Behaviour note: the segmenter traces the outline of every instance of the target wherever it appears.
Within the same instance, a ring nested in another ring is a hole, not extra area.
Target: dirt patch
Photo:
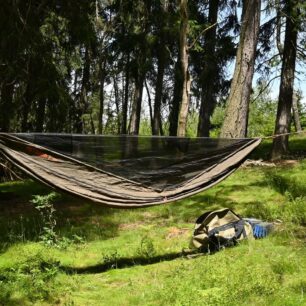
[[[190,229],[188,228],[184,228],[170,227],[168,231],[168,234],[166,236],[167,241],[168,239],[172,239],[186,234],[187,233],[189,234],[190,233]]]
[[[261,160],[251,160],[247,159],[242,165],[242,167],[252,167],[256,166],[267,167],[286,166],[293,166],[299,163],[299,160],[297,159],[287,159],[271,162],[273,161],[264,161],[260,159]]]
[[[257,160],[253,160],[247,159],[242,165],[242,167],[252,167],[256,166],[267,167],[274,167],[276,166],[274,162],[268,161],[264,161],[261,159]]]
[[[298,164],[299,162],[300,161],[295,159],[292,159],[288,160],[281,160],[274,163],[278,166],[293,166]]]
[[[142,221],[137,222],[124,224],[120,224],[119,226],[119,230],[129,230],[138,228],[144,225],[146,223]]]
[[[155,215],[153,213],[149,212],[145,212],[141,215],[144,217],[148,219],[151,219],[155,217]]]

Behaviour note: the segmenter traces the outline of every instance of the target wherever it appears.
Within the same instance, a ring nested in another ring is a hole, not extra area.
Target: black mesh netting
[[[251,139],[223,139],[199,138],[155,137],[117,136],[102,136],[59,134],[15,134],[15,136],[35,144],[51,149],[55,151],[72,157],[111,173],[140,183],[144,185],[152,187],[156,190],[162,189],[165,190],[173,189],[202,172],[223,160],[252,141]]]

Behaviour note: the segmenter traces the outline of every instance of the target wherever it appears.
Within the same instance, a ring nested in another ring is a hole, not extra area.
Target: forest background
[[[95,134],[116,134],[190,136],[253,137],[290,132],[292,122],[298,132],[306,124],[304,100],[306,43],[305,28],[305,3],[295,0],[231,1],[227,0],[179,1],[167,0],[129,1],[116,0],[76,1],[16,1],[4,0],[0,14],[0,132],[55,132]],[[288,140],[286,136],[277,138],[274,142],[272,157],[276,159],[288,151]]]

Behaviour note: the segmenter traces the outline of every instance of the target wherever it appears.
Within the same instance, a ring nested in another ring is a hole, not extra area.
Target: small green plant
[[[143,236],[145,237],[142,237],[139,248],[137,250],[137,255],[141,257],[147,258],[151,258],[155,256],[156,254],[156,250],[154,246],[153,242],[151,238],[147,236]]]
[[[55,244],[58,242],[58,238],[55,232],[56,221],[55,214],[56,210],[54,209],[53,202],[59,196],[57,193],[53,192],[45,196],[35,195],[31,202],[33,203],[35,207],[39,212],[42,219],[43,226],[42,228],[42,232],[40,236],[41,241],[46,245],[50,246]]]
[[[115,269],[117,268],[117,263],[119,255],[117,250],[115,250],[115,251],[109,254],[104,254],[103,257],[103,264],[108,265],[109,265],[110,268]]]
[[[54,192],[44,196],[35,195],[32,201],[31,201],[40,214],[42,223],[43,224],[41,233],[39,237],[42,243],[47,246],[54,246],[61,249],[65,249],[72,244],[80,244],[84,242],[83,237],[75,234],[71,238],[65,237],[59,237],[56,232],[55,229],[57,223],[56,220],[56,211],[53,205],[53,202],[58,199],[59,195]]]

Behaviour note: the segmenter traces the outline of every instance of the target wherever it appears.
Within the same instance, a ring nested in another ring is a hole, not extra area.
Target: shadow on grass
[[[39,213],[31,202],[34,195],[45,195],[53,191],[35,182],[29,180],[27,181],[6,183],[0,185],[0,209],[1,213],[0,218],[0,250],[16,242],[35,241],[39,240],[45,226]],[[56,224],[55,232],[61,237],[72,238],[76,236],[80,237],[88,241],[96,239],[106,239],[117,236],[119,224],[118,218],[113,218],[115,210],[91,203],[66,195],[62,195],[53,205],[56,210],[55,214]]]
[[[66,266],[60,266],[60,270],[68,274],[93,274],[102,273],[112,269],[120,269],[127,268],[135,266],[140,266],[149,265],[161,262],[174,260],[180,258],[189,258],[185,256],[195,257],[205,255],[205,253],[199,253],[196,249],[195,251],[179,252],[175,252],[156,256],[148,257],[141,257],[141,256],[129,258],[127,257],[122,257],[110,260],[99,264],[86,267],[80,267],[78,268]]]
[[[173,217],[174,221],[178,222],[182,222],[182,220],[186,222],[195,222],[196,219],[205,212],[208,211],[215,210],[227,207],[233,210],[237,210],[237,205],[244,204],[243,198],[238,202],[234,200],[230,195],[237,191],[247,193],[249,187],[267,187],[267,181],[258,181],[255,183],[251,183],[247,185],[243,184],[219,185],[218,187],[214,187],[214,192],[206,192],[198,194],[193,196],[189,199],[182,200],[169,206],[174,212]]]
[[[283,195],[285,195],[288,191],[292,197],[295,198],[303,196],[306,196],[306,186],[304,182],[305,181],[299,181],[295,178],[291,178],[290,176],[286,176],[275,173],[276,172],[267,171],[265,174],[265,179],[267,183],[268,184],[278,192]]]

